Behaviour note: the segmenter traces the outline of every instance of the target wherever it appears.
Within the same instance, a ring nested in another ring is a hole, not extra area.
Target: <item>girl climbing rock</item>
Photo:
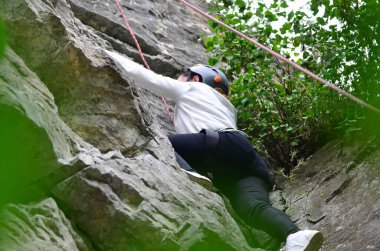
[[[194,170],[199,173],[212,179],[214,185],[228,197],[233,207],[244,221],[251,226],[266,232],[275,238],[286,242],[285,250],[292,251],[311,250],[319,250],[323,241],[323,236],[319,231],[311,230],[300,230],[285,213],[271,206],[268,193],[272,185],[266,164],[251,145],[244,132],[237,129],[236,122],[236,111],[233,105],[228,101],[229,89],[229,84],[225,74],[215,67],[203,65],[198,65],[183,70],[181,74],[177,80],[159,75],[115,52],[104,51],[111,58],[130,76],[134,79],[136,84],[157,94],[174,100],[176,104],[174,118],[176,134],[168,137],[176,153],[177,159],[182,168],[195,175]]]

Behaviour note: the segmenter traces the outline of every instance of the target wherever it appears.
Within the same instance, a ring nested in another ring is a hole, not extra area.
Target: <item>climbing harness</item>
[[[208,129],[203,129],[199,132],[206,134],[205,142],[205,146],[204,152],[205,154],[202,165],[204,166],[205,170],[210,169],[210,168],[213,164],[214,158],[219,141],[219,132],[217,131],[212,130]],[[213,173],[210,171],[208,172],[207,173],[207,177],[211,179],[212,181],[213,177]]]
[[[233,128],[224,128],[217,131],[220,132],[235,132],[239,133],[244,136],[248,138],[248,135],[244,132],[240,130]]]
[[[209,162],[212,161],[213,157],[214,157],[219,140],[219,133],[216,131],[207,129],[203,129],[199,132],[207,134],[206,135],[205,147],[204,151],[206,154],[206,156],[204,156],[205,162]]]
[[[349,93],[341,89],[335,85],[327,81],[310,71],[305,69],[297,64],[278,53],[272,50],[261,44],[254,39],[240,32],[221,21],[216,19],[216,18],[191,4],[184,0],[178,0],[196,12],[204,16],[229,30],[257,46],[266,52],[270,54],[284,62],[288,64],[312,78],[320,82],[326,86],[339,93],[345,96],[358,104],[363,106],[379,114],[380,114],[380,109],[377,108],[356,97]]]
[[[119,1],[118,0],[114,0],[118,8],[122,15],[124,22],[124,24],[130,33],[136,45],[140,56],[144,64],[147,69],[151,70],[151,69],[144,56],[139,43],[132,28],[129,24],[128,19],[125,14],[125,13],[122,8]],[[174,120],[171,113],[170,112],[168,105],[164,97],[162,96],[161,98],[163,102],[166,109],[166,111],[170,119],[174,126]]]

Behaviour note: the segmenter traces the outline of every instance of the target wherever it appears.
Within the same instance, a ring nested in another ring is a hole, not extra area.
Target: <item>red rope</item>
[[[122,8],[119,1],[118,0],[114,0],[116,4],[122,15],[124,22],[125,27],[127,28],[131,35],[136,45],[140,56],[144,64],[147,69],[151,70],[151,69],[144,56],[139,43],[132,28],[129,24],[128,19],[125,14],[125,13]],[[163,102],[166,109],[166,111],[171,120],[174,126],[174,120],[171,113],[170,112],[168,105],[164,97],[162,96],[161,98]]]
[[[300,71],[335,91],[345,96],[358,104],[363,106],[371,110],[380,114],[380,109],[377,108],[356,97],[333,84],[322,78],[310,71],[300,66],[278,53],[272,50],[261,44],[254,39],[240,32],[212,16],[184,0],[178,0],[193,10],[202,15],[224,27],[236,34],[249,41],[255,45],[262,49],[266,52],[283,61]]]

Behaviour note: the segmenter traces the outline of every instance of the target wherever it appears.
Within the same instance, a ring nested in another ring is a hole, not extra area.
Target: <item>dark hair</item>
[[[184,67],[183,69],[182,67],[181,74],[182,75],[189,76],[191,72],[190,68],[188,67]]]
[[[202,82],[202,76],[201,76],[198,74],[191,71],[189,67],[184,67],[183,69],[182,67],[181,74],[181,75],[185,75],[187,77],[187,81],[190,81],[194,76],[198,76],[200,78],[200,82]]]

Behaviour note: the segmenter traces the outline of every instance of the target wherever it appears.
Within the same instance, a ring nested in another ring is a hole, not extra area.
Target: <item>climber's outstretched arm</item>
[[[160,96],[164,96],[173,99],[175,102],[179,97],[190,89],[192,84],[191,82],[184,82],[180,81],[167,77],[157,74],[152,71],[145,68],[141,65],[136,63],[124,56],[118,53],[105,50],[104,51],[107,55],[130,76],[134,79],[135,83],[140,86],[151,91],[156,94]]]

